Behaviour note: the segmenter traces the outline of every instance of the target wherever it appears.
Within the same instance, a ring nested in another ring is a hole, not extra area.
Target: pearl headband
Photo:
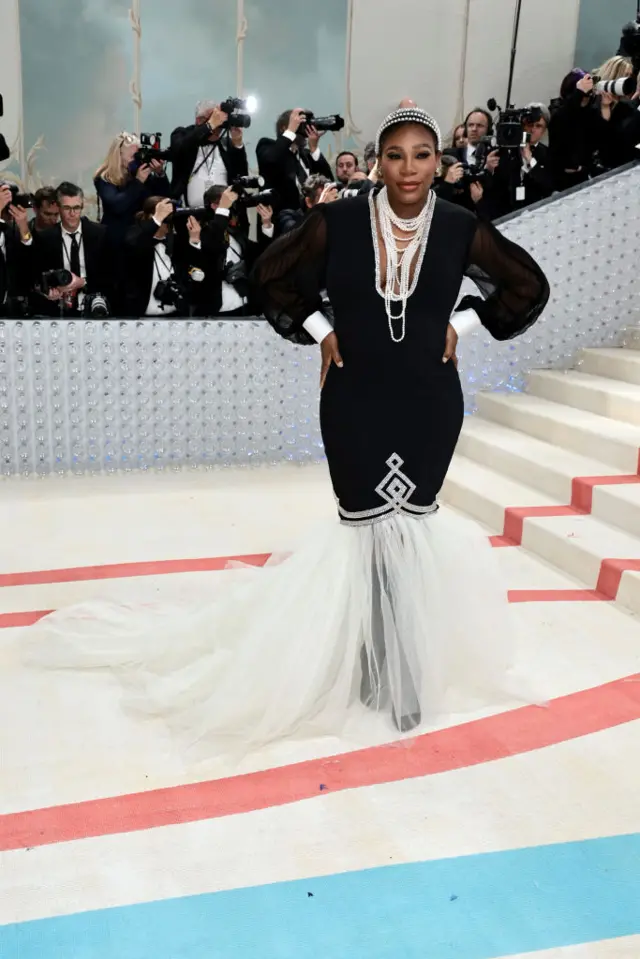
[[[442,137],[440,129],[435,119],[419,108],[411,107],[398,109],[389,114],[378,129],[375,143],[376,153],[379,157],[381,150],[381,142],[384,134],[390,127],[400,123],[416,123],[422,125],[431,131],[435,135],[437,149],[438,153],[442,151]]]

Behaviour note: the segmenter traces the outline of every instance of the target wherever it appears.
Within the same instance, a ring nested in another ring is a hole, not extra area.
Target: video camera
[[[308,136],[308,126],[314,127],[319,132],[339,132],[345,127],[345,120],[338,114],[321,117],[315,117],[312,111],[305,111],[304,118],[298,128],[297,133],[304,137]]]
[[[228,119],[224,122],[223,128],[227,129],[234,128],[241,128],[245,129],[251,126],[251,118],[248,99],[234,97],[229,97],[220,104],[220,110],[228,115]]]
[[[231,185],[232,189],[238,194],[237,207],[244,209],[254,208],[261,204],[269,206],[273,206],[275,199],[275,193],[272,189],[260,190],[264,185],[264,179],[260,176],[242,176],[236,178]],[[257,190],[260,192],[254,193],[247,192],[251,190]]]
[[[506,110],[498,106],[495,99],[491,98],[487,103],[488,109],[492,112],[498,111],[498,118],[495,124],[495,141],[494,145],[495,149],[510,151],[518,150],[529,142],[529,135],[523,130],[524,124],[533,124],[542,119],[543,115],[540,107],[522,108],[518,109],[510,105]]]
[[[8,187],[12,193],[11,205],[21,207],[25,209],[32,208],[34,201],[34,196],[31,194],[20,194],[18,185],[10,181],[0,180],[0,187]]]
[[[140,147],[136,152],[134,156],[134,162],[136,166],[148,165],[154,160],[163,162],[171,159],[171,152],[169,149],[163,150],[161,144],[162,134],[158,132],[154,134],[148,133],[141,133],[140,138]]]

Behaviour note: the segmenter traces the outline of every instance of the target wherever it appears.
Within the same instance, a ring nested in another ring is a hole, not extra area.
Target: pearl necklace
[[[424,207],[416,217],[404,219],[396,215],[390,206],[386,186],[378,194],[376,200],[372,191],[369,195],[369,199],[372,233],[375,255],[376,287],[378,294],[384,298],[391,340],[396,344],[405,339],[407,299],[414,293],[418,281],[432,222],[436,198],[432,190]],[[378,224],[386,252],[386,273],[384,289],[381,280],[381,262],[378,238]],[[398,239],[393,232],[394,226],[403,233],[414,234],[406,239]],[[394,331],[393,321],[401,321],[401,331],[397,337]],[[393,302],[401,303],[400,313],[393,315]],[[409,244],[403,249],[398,248],[397,241]],[[417,253],[417,257],[412,279],[411,266]]]

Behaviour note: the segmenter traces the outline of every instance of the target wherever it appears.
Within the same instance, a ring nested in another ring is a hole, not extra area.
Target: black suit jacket
[[[200,147],[212,146],[209,140],[211,133],[206,124],[176,128],[171,135],[170,147],[171,151],[172,172],[171,191],[175,199],[186,199],[188,184],[195,165]],[[238,177],[248,175],[248,163],[246,149],[234,147],[229,136],[223,135],[217,143],[221,158],[225,166],[229,184]]]
[[[242,250],[242,256],[246,269],[247,280],[256,260],[271,242],[271,238],[267,237],[259,227],[257,242],[251,240],[242,225],[233,227],[225,214],[215,214],[210,222],[204,225],[202,232],[202,248],[205,277],[204,283],[199,284],[196,292],[197,300],[196,312],[200,316],[215,316],[219,314],[222,303],[222,283],[225,276],[225,267],[230,234]],[[251,300],[251,291],[247,282],[247,296],[246,315],[255,315],[255,307]]]
[[[263,138],[259,141],[256,150],[259,172],[265,181],[265,185],[277,192],[276,205],[278,210],[300,208],[300,192],[298,186],[298,165],[296,155],[291,151],[292,141],[281,134],[277,139]],[[322,153],[316,162],[308,149],[303,149],[299,155],[310,174],[319,174],[333,181],[333,172]]]
[[[125,241],[125,270],[123,280],[123,301],[125,316],[130,317],[140,317],[145,315],[151,294],[154,275],[155,247],[154,237],[158,227],[153,220],[137,221],[128,231]],[[204,269],[202,251],[190,246],[187,230],[182,228],[178,233],[169,234],[165,247],[171,258],[174,275],[179,283],[188,289],[195,289],[198,284],[191,284],[188,273],[191,268]]]
[[[4,256],[0,251],[0,315],[8,315],[10,311],[10,303],[4,301],[16,296],[27,296],[29,290],[31,273],[31,262],[33,254],[33,245],[28,247],[21,243],[20,236],[15,224],[11,219],[0,224],[0,230],[4,234],[5,242],[5,251]]]
[[[105,227],[90,220],[86,217],[82,217],[82,239],[85,259],[86,279],[85,293],[102,293],[110,302],[113,295],[112,282],[113,278],[110,249],[107,240],[107,231]],[[43,272],[54,269],[63,269],[65,265],[61,224],[34,234],[33,283],[38,285]],[[34,306],[38,313],[54,316],[59,315],[59,305],[38,294]]]

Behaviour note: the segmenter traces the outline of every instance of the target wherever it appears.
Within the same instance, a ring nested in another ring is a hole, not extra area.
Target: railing
[[[168,318],[136,320],[0,320],[0,472],[2,476],[215,466],[292,460],[302,462],[323,458],[318,418],[318,350],[294,347],[279,339],[262,320],[185,320]],[[531,368],[568,368],[580,347],[615,344],[635,317],[640,271],[636,262],[640,224],[640,167],[632,166],[536,206],[500,223],[504,233],[530,250],[548,274],[553,296],[544,317],[524,337],[502,345],[480,330],[461,341],[460,368],[468,411],[473,410],[478,390],[521,390]]]

